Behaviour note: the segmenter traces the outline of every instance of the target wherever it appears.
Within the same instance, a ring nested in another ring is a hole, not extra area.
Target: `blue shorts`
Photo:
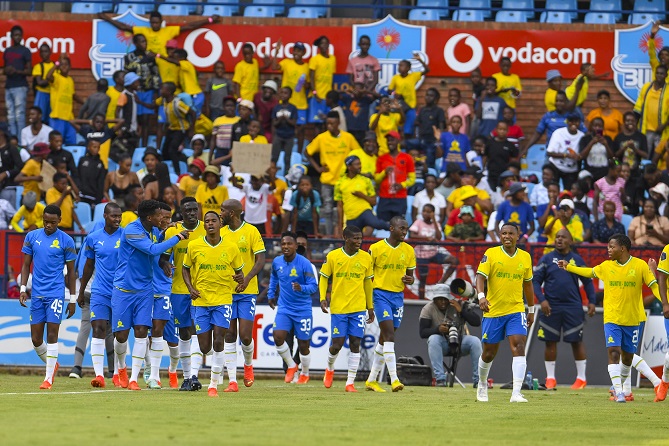
[[[62,134],[63,138],[63,145],[75,145],[77,136],[74,128],[68,121],[56,118],[49,118],[49,125],[53,130],[57,130]]]
[[[232,307],[229,305],[207,306],[195,306],[195,321],[196,333],[199,334],[213,330],[213,326],[229,329],[230,319],[232,312]]]
[[[193,325],[192,308],[193,310],[192,301],[190,294],[182,294],[172,293],[170,298],[175,326],[178,327],[189,327]]]
[[[157,122],[161,124],[167,123],[167,118],[164,106],[160,106],[159,108],[158,106],[158,113]]]
[[[170,318],[167,322],[164,328],[163,333],[163,337],[166,342],[174,344],[178,344],[179,340],[178,334],[178,330],[175,325],[173,318]]]
[[[669,319],[667,319],[665,318],[664,322],[665,326],[665,330],[667,334],[667,339],[669,343]],[[640,333],[642,333],[643,332],[644,324],[645,323],[641,323],[640,326]]]
[[[153,306],[153,320],[159,320],[168,321],[173,319],[172,309],[171,308],[170,297],[166,295],[154,295]]]
[[[363,311],[359,312],[346,314],[331,314],[331,334],[332,338],[345,337],[349,336],[362,338],[364,335],[365,324],[367,319],[367,311]]]
[[[391,292],[379,289],[373,289],[373,296],[374,312],[379,323],[388,320],[393,320],[393,324],[395,328],[399,328],[403,315],[403,292]]]
[[[307,109],[303,109],[305,110],[298,110],[297,113],[297,118],[296,125],[303,125],[307,124]]]
[[[152,317],[154,300],[153,295],[153,289],[147,292],[137,293],[132,293],[124,292],[114,287],[112,294],[112,323],[114,332],[128,330],[132,327],[137,326],[143,326],[152,327]]]
[[[150,90],[146,91],[137,91],[136,94],[141,101],[145,103],[152,104],[154,101],[153,96],[154,98],[154,90]],[[155,113],[154,109],[147,108],[143,106],[138,103],[137,106],[137,115],[151,115]]]
[[[403,132],[410,135],[413,134],[413,129],[416,118],[416,110],[414,109],[410,109],[406,111],[405,116],[405,120]]]
[[[91,294],[90,305],[90,318],[91,322],[93,321],[100,320],[111,321],[112,310],[111,305],[111,296],[99,295]]]
[[[572,343],[581,342],[584,324],[585,314],[580,306],[569,308],[556,306],[551,308],[551,316],[546,316],[539,311],[537,336],[541,341],[556,342],[560,342],[561,335],[564,342]]]
[[[60,324],[62,318],[63,310],[66,305],[64,295],[57,297],[51,297],[31,298],[30,313],[30,321],[31,325],[45,323],[51,323]]]
[[[254,321],[255,315],[257,294],[233,294],[232,313],[231,319],[237,319],[239,318],[247,320]]]
[[[51,112],[50,101],[50,94],[44,92],[38,91],[35,93],[34,106],[40,108],[42,112],[42,121],[48,120]]]
[[[301,315],[289,314],[279,311],[276,315],[273,327],[274,331],[280,330],[288,332],[293,330],[298,340],[307,340],[311,339],[311,334],[313,318],[311,313],[306,313]]]
[[[605,339],[607,348],[612,347],[621,347],[622,351],[630,353],[634,353],[636,352],[639,340],[639,332],[640,334],[639,326],[623,326],[612,323],[605,323],[604,326]]]
[[[496,344],[502,341],[506,337],[514,335],[520,335],[527,336],[527,320],[525,312],[520,312],[498,317],[483,317],[482,326],[482,343]]]

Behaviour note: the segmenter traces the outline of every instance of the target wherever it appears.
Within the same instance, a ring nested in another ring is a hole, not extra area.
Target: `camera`
[[[455,324],[451,321],[446,321],[445,323],[449,326],[449,330],[447,336],[449,344],[449,346],[453,347],[457,347],[459,345],[460,335],[459,330],[456,324]]]

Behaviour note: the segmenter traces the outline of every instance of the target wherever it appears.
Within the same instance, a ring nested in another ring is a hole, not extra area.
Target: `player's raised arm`
[[[580,267],[569,264],[566,260],[558,260],[558,267],[564,269],[568,272],[584,277],[591,278],[596,278],[595,269],[588,267]]]

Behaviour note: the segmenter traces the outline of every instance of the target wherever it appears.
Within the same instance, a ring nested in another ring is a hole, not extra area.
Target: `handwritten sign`
[[[232,166],[237,173],[245,173],[257,175],[263,173],[270,166],[271,158],[271,144],[244,143],[234,142],[232,154]]]
[[[43,181],[39,183],[40,190],[45,192],[53,186],[53,177],[57,170],[47,161],[43,161],[40,175],[43,177]]]

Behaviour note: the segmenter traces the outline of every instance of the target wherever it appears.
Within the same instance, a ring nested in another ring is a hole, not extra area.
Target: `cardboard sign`
[[[270,166],[272,145],[268,144],[246,143],[234,142],[232,154],[232,166],[237,173],[245,173],[257,175],[263,173]]]
[[[55,168],[47,161],[42,161],[42,168],[40,174],[42,176],[43,180],[39,185],[41,191],[45,192],[53,186],[53,175],[57,172]]]

